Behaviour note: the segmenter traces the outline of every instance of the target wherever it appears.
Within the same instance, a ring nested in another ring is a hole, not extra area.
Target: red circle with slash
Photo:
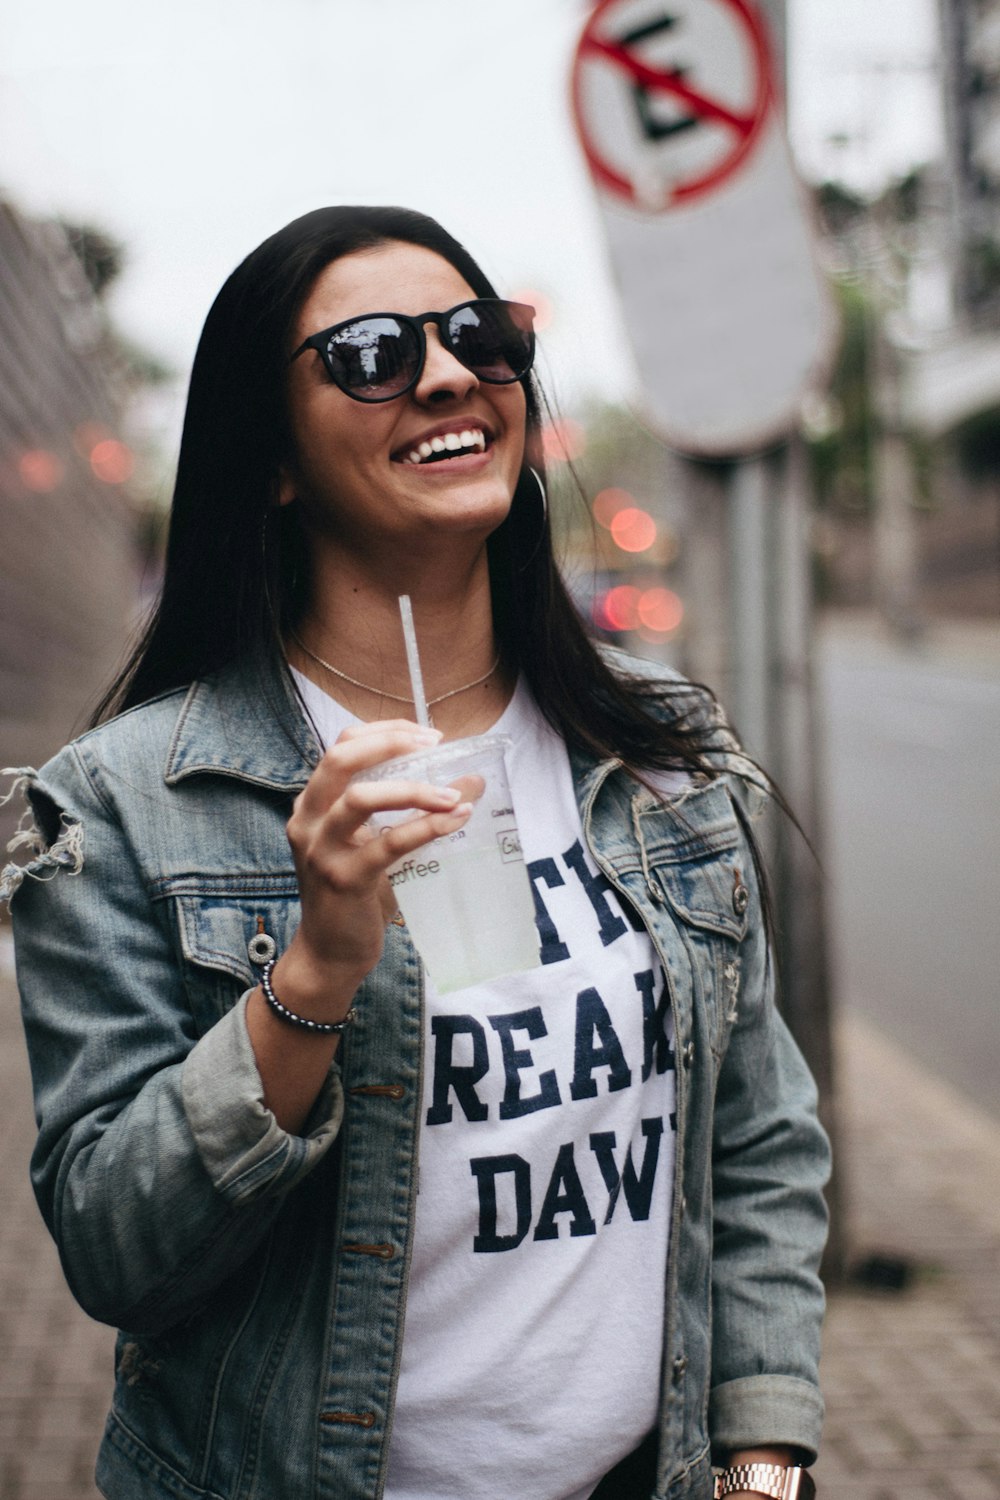
[[[582,76],[585,64],[601,59],[617,69],[630,84],[638,84],[651,93],[671,96],[687,106],[692,118],[726,127],[729,139],[717,162],[690,180],[665,186],[661,209],[665,210],[709,193],[733,175],[749,156],[759,138],[775,96],[771,52],[764,20],[753,0],[702,0],[706,3],[720,5],[730,14],[750,54],[753,79],[753,98],[749,108],[741,112],[713,96],[710,90],[692,85],[679,71],[655,67],[645,62],[633,45],[608,39],[607,19],[615,9],[626,9],[623,0],[600,0],[591,14],[577,46],[572,73],[572,103],[577,130],[593,177],[605,190],[648,212],[652,205],[631,180],[609,163],[595,142],[582,97]]]

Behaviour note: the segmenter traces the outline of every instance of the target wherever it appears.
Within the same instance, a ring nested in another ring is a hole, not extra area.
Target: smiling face
[[[426,324],[427,357],[418,382],[406,395],[383,403],[363,403],[350,398],[332,382],[318,353],[309,349],[289,366],[288,401],[295,456],[281,473],[280,502],[299,500],[307,527],[314,537],[327,537],[363,556],[378,556],[395,545],[418,550],[452,536],[482,544],[508,513],[524,455],[526,402],[520,383],[503,386],[482,383],[442,345],[436,325]],[[391,311],[415,315],[428,309],[446,310],[477,295],[448,260],[423,247],[395,241],[333,261],[317,278],[296,319],[290,349],[321,329],[370,312]]]

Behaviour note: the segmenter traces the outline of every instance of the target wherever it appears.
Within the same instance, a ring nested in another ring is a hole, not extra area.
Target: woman
[[[711,1461],[727,1467],[720,1494],[805,1494],[822,1411],[816,1381],[826,1148],[808,1075],[772,1003],[767,938],[747,817],[754,780],[704,694],[653,666],[597,653],[578,621],[552,560],[527,312],[503,303],[467,252],[430,219],[398,209],[339,208],[308,214],[265,242],[231,275],[208,317],[192,373],[161,604],[130,665],[103,705],[104,722],[28,780],[36,855],[27,871],[7,869],[39,1123],[33,1182],[75,1295],[91,1315],[120,1327],[116,1392],[97,1471],[108,1500],[268,1500],[522,1496],[540,1500],[712,1494]],[[429,740],[474,734],[497,724],[513,736],[510,773],[536,901],[541,967],[442,997],[424,977],[390,892],[388,865],[465,823],[462,791],[352,778]],[[411,594],[436,731],[414,726],[396,604]],[[406,825],[375,836],[367,819],[390,805],[417,809]]]

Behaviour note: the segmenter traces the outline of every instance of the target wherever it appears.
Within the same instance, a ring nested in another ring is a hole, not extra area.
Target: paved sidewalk
[[[1000,1126],[984,1118],[862,1024],[853,1019],[842,1026],[840,1068],[844,1174],[851,1201],[851,1241],[857,1251],[909,1257],[919,1267],[912,1286],[903,1292],[842,1291],[831,1298],[823,1371],[828,1410],[825,1449],[815,1472],[823,1500],[1000,1500]],[[0,1500],[97,1500],[91,1474],[112,1381],[112,1334],[79,1313],[63,1286],[56,1254],[41,1223],[27,1184],[26,1165],[33,1134],[29,1092],[13,987],[3,968],[10,959],[0,931],[0,1347]]]
[[[911,1288],[900,1292],[843,1291],[832,1297],[826,1328],[822,1375],[828,1411],[823,1450],[815,1475],[824,1500],[1000,1500],[1000,1124],[971,1108],[957,1093],[903,1056],[885,1039],[853,1017],[842,1024],[839,1048],[841,1147],[849,1206],[849,1239],[859,1257],[872,1253],[909,1257],[917,1268]]]
[[[34,1134],[30,1087],[6,932],[0,931],[0,1276],[0,1500],[98,1500],[93,1478],[95,1457],[113,1382],[113,1332],[89,1319],[76,1306],[65,1287],[56,1251],[37,1211],[26,1171]]]

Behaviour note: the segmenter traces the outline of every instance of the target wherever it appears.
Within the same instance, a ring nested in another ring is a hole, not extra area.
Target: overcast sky
[[[573,48],[588,7],[582,0],[172,0],[156,7],[123,0],[4,1],[0,16],[0,191],[26,212],[95,222],[125,242],[129,259],[112,307],[123,330],[185,375],[208,304],[233,265],[263,237],[297,214],[326,202],[397,202],[424,209],[465,240],[504,291],[538,289],[554,299],[555,319],[545,339],[548,378],[568,407],[587,389],[620,395],[630,385],[591,192],[567,108],[567,76]],[[792,135],[800,161],[811,176],[837,169],[861,187],[934,154],[939,145],[932,71],[934,0],[789,0]]]

